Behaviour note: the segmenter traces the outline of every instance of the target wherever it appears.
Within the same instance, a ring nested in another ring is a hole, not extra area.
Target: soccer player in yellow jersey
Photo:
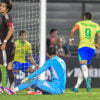
[[[23,72],[30,71],[28,72],[33,72],[34,70],[33,66],[34,67],[35,65],[35,68],[38,68],[38,66],[35,62],[32,56],[32,48],[30,43],[26,40],[27,38],[27,31],[24,30],[20,31],[19,37],[21,37],[16,41],[15,42],[15,48],[16,46],[14,60],[13,65],[13,69],[15,72],[19,70],[22,70]],[[30,62],[26,62],[26,58],[25,60],[27,54],[28,56],[28,58]]]
[[[90,12],[88,12],[84,14],[84,20],[77,22],[72,29],[70,33],[70,35],[69,44],[72,45],[73,37],[75,31],[78,30],[79,30],[79,38],[80,40],[78,50],[78,56],[80,64],[80,69],[81,69],[79,74],[77,82],[74,88],[71,88],[72,91],[77,92],[78,92],[79,87],[81,84],[84,78],[86,81],[86,87],[87,91],[90,91],[91,87],[91,81],[90,83],[91,79],[88,76],[88,69],[87,65],[90,64],[93,57],[95,53],[95,38],[97,34],[99,41],[100,39],[100,28],[98,24],[92,21],[92,16]]]

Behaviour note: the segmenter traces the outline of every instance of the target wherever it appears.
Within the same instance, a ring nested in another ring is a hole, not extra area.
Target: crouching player
[[[38,66],[35,62],[32,56],[32,48],[30,43],[26,40],[27,38],[27,31],[23,30],[22,31],[21,30],[19,34],[19,38],[16,42],[15,40],[15,46],[16,46],[14,59],[13,66],[13,70],[14,72],[18,72],[18,70],[20,70],[24,72],[33,72],[34,70],[33,66],[34,67],[35,65],[37,69],[38,67]],[[27,54],[28,58],[28,60],[31,62],[26,62],[26,58],[25,60]]]
[[[46,61],[44,65],[39,69],[31,74],[31,75],[26,78],[22,80],[22,84],[17,87],[13,90],[10,90],[6,89],[6,91],[10,94],[14,94],[19,91],[29,87],[33,85],[34,86],[38,88],[43,92],[46,92],[52,94],[60,94],[64,93],[66,82],[66,65],[64,61],[58,57],[56,55],[56,49],[54,47],[50,47],[52,48],[49,48],[48,53],[50,59]],[[39,80],[34,78],[36,77],[42,73],[43,72],[47,70],[48,69],[49,69],[51,73],[52,79],[51,81]],[[34,92],[30,93],[34,95],[36,93]],[[5,89],[2,87],[1,87],[1,88]]]

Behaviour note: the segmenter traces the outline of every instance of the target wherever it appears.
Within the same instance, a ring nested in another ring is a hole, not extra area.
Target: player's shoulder
[[[91,21],[94,25],[99,26],[99,24],[93,21]]]
[[[19,43],[19,40],[17,40],[16,39],[15,44]]]
[[[56,56],[55,55],[52,59],[52,60],[63,61],[60,57]]]
[[[31,43],[26,40],[25,42],[27,46],[31,46]]]
[[[78,24],[78,25],[84,22],[83,20],[79,21],[78,21],[74,24]]]

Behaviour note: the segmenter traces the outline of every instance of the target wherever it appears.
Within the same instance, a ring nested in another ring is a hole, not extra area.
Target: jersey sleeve
[[[41,68],[34,72],[29,76],[28,75],[28,79],[31,79],[38,76],[39,75],[51,67],[51,60],[50,60],[46,61],[46,62]]]
[[[8,27],[9,29],[9,27],[13,27],[13,24],[11,15],[6,14],[5,17],[6,23]]]
[[[26,52],[28,54],[32,54],[32,48],[31,44],[29,44]]]
[[[80,26],[80,22],[78,22],[74,24],[76,25],[74,26],[77,26],[78,30]]]
[[[100,26],[98,24],[96,33],[97,35],[99,31],[100,33]]]

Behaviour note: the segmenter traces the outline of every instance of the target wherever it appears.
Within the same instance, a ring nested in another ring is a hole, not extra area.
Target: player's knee
[[[87,62],[88,61],[84,60],[79,63],[81,64],[87,64]]]
[[[7,70],[12,70],[12,68],[13,67],[9,66],[8,65]]]
[[[12,70],[12,62],[10,62],[7,67],[7,70]]]

